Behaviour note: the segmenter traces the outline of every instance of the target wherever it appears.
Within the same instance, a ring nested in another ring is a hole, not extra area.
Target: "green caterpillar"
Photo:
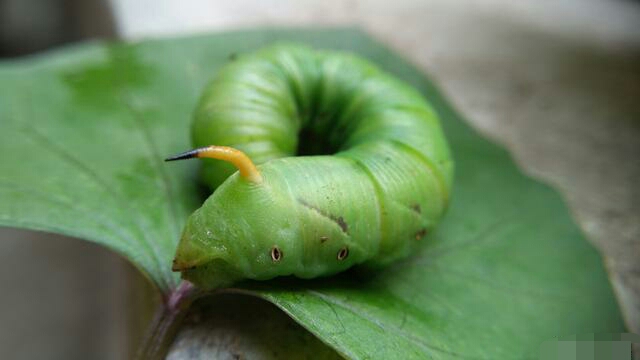
[[[173,264],[173,271],[181,271],[183,278],[204,289],[219,288],[243,279],[261,280],[286,275],[310,278],[338,273],[358,264],[380,266],[409,255],[440,219],[447,205],[453,176],[453,161],[436,113],[417,91],[362,59],[345,53],[322,51],[295,45],[276,45],[234,60],[225,66],[205,91],[196,110],[192,130],[193,143],[198,148],[168,159],[172,160],[196,157],[214,157],[228,162],[206,161],[203,165],[203,180],[216,191],[188,219]]]

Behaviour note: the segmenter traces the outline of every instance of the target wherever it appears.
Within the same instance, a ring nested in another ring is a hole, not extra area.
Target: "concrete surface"
[[[135,315],[129,311],[131,303],[129,273],[130,266],[122,259],[94,244],[57,235],[10,229],[1,229],[0,234],[0,286],[2,290],[0,313],[0,358],[16,360],[25,359],[126,359],[130,346],[129,321]]]

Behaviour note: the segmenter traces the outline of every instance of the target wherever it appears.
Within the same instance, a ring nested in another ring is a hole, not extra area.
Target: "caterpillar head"
[[[178,246],[172,269],[181,272],[184,279],[188,280],[202,288],[216,288],[226,286],[244,278],[266,279],[287,273],[288,264],[295,257],[283,255],[290,249],[289,244],[281,240],[288,238],[287,232],[292,231],[287,206],[277,199],[272,186],[267,186],[258,170],[250,162],[251,168],[247,169],[245,161],[249,160],[245,157],[241,160],[240,172],[227,179],[205,202],[202,207],[194,212],[188,219]],[[223,151],[231,151],[232,156],[241,157],[236,151],[227,148]],[[192,154],[188,157],[204,157]],[[174,158],[187,157],[182,154]]]
[[[220,210],[217,206],[203,205],[203,207],[195,211],[188,219],[179,243],[172,266],[172,271],[180,271],[183,278],[201,287],[213,288],[226,286],[244,277],[237,267],[237,260],[234,260],[234,254],[229,250],[228,243],[232,241],[243,241],[243,239],[232,238],[227,235],[228,231],[220,231],[222,226],[228,226],[228,221],[221,217],[210,218],[207,214],[216,214]]]

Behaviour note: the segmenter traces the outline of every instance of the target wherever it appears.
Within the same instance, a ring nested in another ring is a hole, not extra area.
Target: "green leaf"
[[[201,299],[193,304],[167,356],[167,360],[222,359],[261,359],[265,360],[292,359],[338,360],[341,356],[297,324],[273,305],[257,298],[233,294],[223,294]]]
[[[505,151],[481,138],[464,123],[421,72],[357,30],[261,30],[127,44],[90,44],[0,65],[0,223],[4,225],[58,232],[102,243],[129,258],[166,293],[176,285],[177,278],[170,270],[172,256],[186,216],[201,203],[204,194],[196,182],[197,163],[189,162],[165,167],[162,157],[189,148],[189,122],[196,100],[204,85],[232,54],[247,52],[279,40],[304,42],[319,47],[355,51],[420,89],[440,113],[456,159],[456,174],[451,207],[442,225],[428,238],[423,249],[412,257],[373,274],[355,270],[332,278],[309,281],[286,280],[242,284],[242,290],[273,302],[326,343],[348,358],[487,358],[537,358],[541,342],[570,334],[625,331],[599,256],[574,223],[557,193],[521,174]]]

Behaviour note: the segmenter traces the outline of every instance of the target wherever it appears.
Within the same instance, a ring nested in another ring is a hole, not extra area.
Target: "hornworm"
[[[182,277],[203,288],[219,288],[242,279],[266,279],[286,275],[308,278],[330,275],[360,264],[380,266],[409,255],[440,219],[447,205],[453,176],[453,161],[436,113],[419,92],[360,57],[341,52],[319,51],[299,45],[278,45],[236,58],[222,68],[205,90],[197,107],[192,126],[193,143],[197,148],[166,160],[209,157],[226,161],[204,161],[202,172],[204,180],[215,192],[188,219],[174,259],[173,270],[182,272]]]

